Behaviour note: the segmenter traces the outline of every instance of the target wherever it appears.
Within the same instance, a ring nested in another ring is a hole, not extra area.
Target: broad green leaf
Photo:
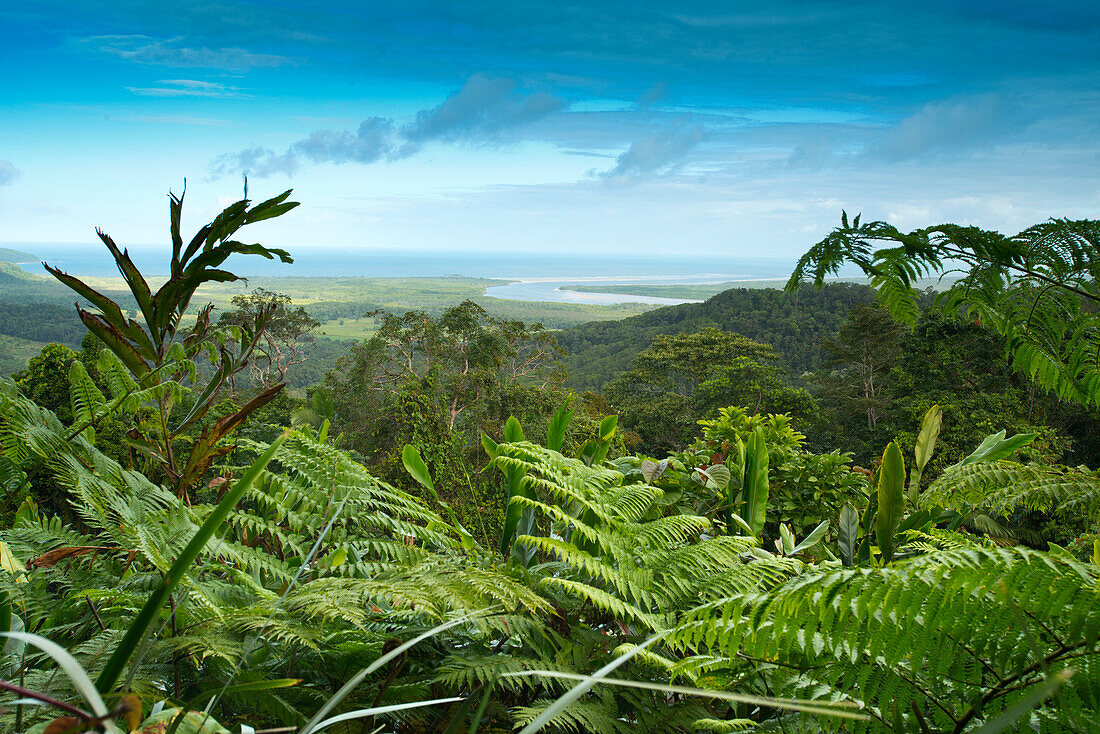
[[[617,426],[618,418],[617,414],[616,415],[608,416],[601,421],[599,428],[599,437],[601,441],[609,441],[614,436]]]
[[[668,466],[667,458],[659,462],[646,459],[641,462],[639,469],[644,479],[647,483],[651,484],[663,475]]]
[[[938,404],[932,406],[926,413],[916,440],[915,449],[915,468],[922,471],[930,460],[939,434],[942,422],[942,410]]]
[[[729,516],[732,524],[736,524],[744,530],[745,530],[748,535],[756,539],[757,537],[752,528],[738,513],[730,513]]]
[[[524,434],[520,422],[514,416],[510,416],[505,424],[504,431],[504,441],[510,443],[519,442],[524,440]]]
[[[560,452],[564,439],[567,428],[574,414],[574,410],[568,410],[568,404],[564,403],[559,409],[552,419],[549,426],[547,441],[547,448]]]
[[[406,470],[410,475],[414,479],[429,490],[438,502],[438,495],[436,491],[428,468],[421,455],[420,451],[414,446],[406,444],[402,451],[402,462]]]
[[[722,493],[729,485],[730,481],[730,471],[724,464],[717,464],[704,470],[698,470],[706,479],[704,484],[708,489],[712,489]]]
[[[795,546],[789,555],[797,554],[814,546],[823,538],[828,530],[830,523],[827,519],[818,525],[810,534]]]
[[[526,488],[524,480],[527,473],[526,469],[514,466],[509,466],[503,469],[508,483],[505,523],[502,532],[499,552],[507,558],[511,551],[520,523],[529,515],[534,516],[529,510],[519,503],[511,501],[515,496],[524,496],[533,499],[532,493]]]
[[[751,434],[745,448],[744,474],[742,492],[742,517],[749,523],[754,537],[759,537],[766,522],[766,514],[769,492],[769,458],[762,429],[758,427]]]
[[[1022,447],[1030,443],[1037,437],[1037,433],[1016,434],[1010,438],[1005,439],[1006,431],[1002,430],[989,436],[981,443],[977,449],[961,461],[958,465],[965,465],[979,462],[994,461],[1006,458]]]
[[[416,481],[429,490],[433,498],[451,521],[453,528],[460,537],[463,547],[471,549],[477,545],[472,536],[464,527],[449,504],[440,498],[432,480],[429,470],[418,449],[414,446],[406,444],[402,451],[402,461],[407,471]]]
[[[795,538],[793,534],[786,523],[780,523],[780,540],[776,541],[777,550],[785,555],[792,555],[795,547]]]
[[[876,538],[884,564],[892,559],[895,548],[895,534],[904,512],[905,502],[904,488],[905,476],[904,460],[900,449],[895,442],[891,442],[884,452],[879,476],[878,491],[878,505],[876,521]]]
[[[15,557],[7,543],[0,541],[0,569],[12,574],[21,574],[25,569],[24,564]]]
[[[499,445],[490,437],[486,433],[482,432],[481,435],[481,442],[484,449],[489,458],[492,459],[496,458],[499,452]]]
[[[841,511],[838,529],[838,554],[845,566],[851,566],[855,565],[856,546],[859,535],[859,516],[852,504],[846,503]]]

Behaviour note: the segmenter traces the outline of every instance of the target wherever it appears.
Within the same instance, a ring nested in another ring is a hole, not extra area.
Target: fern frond
[[[770,673],[777,695],[795,695],[797,687],[824,686],[836,694],[867,702],[881,723],[897,715],[908,721],[915,705],[934,729],[950,729],[963,720],[978,721],[1010,706],[1028,686],[1041,683],[1045,671],[1071,667],[1078,672],[1070,685],[1076,694],[1094,698],[1100,670],[1100,600],[1096,567],[1066,557],[1022,549],[969,548],[935,552],[881,569],[843,569],[805,573],[767,592],[743,594],[706,604],[688,614],[667,640],[674,648],[699,654],[720,655]],[[1035,664],[1035,650],[1043,654],[1044,666]]]

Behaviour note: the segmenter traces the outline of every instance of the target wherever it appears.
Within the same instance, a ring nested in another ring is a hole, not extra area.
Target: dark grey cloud
[[[599,175],[607,179],[621,179],[634,178],[654,174],[666,174],[678,170],[687,155],[705,136],[704,130],[698,124],[690,127],[665,130],[636,141],[616,159],[616,165],[610,170]]]
[[[356,130],[321,129],[292,144],[282,156],[259,147],[220,156],[211,163],[210,171],[213,178],[245,171],[258,178],[276,174],[292,175],[297,169],[301,158],[316,163],[374,163],[382,160],[391,161],[411,156],[424,144],[432,141],[489,145],[500,142],[503,137],[567,107],[568,103],[562,98],[543,92],[524,94],[517,92],[515,81],[508,79],[493,79],[477,73],[438,106],[417,112],[411,124],[398,128],[391,119],[375,117],[364,119]]]
[[[254,52],[238,47],[192,47],[180,45],[181,38],[159,39],[141,35],[107,35],[84,38],[81,45],[93,48],[97,51],[139,63],[175,67],[210,68],[240,72],[254,68],[279,66],[293,61],[291,57]]]
[[[297,156],[290,152],[280,155],[267,148],[257,146],[234,153],[228,153],[217,157],[210,165],[210,178],[218,178],[243,172],[257,178],[264,178],[279,174],[290,176],[296,172],[299,166]]]
[[[15,181],[22,174],[9,160],[0,159],[0,186],[9,185]]]
[[[418,112],[411,124],[402,129],[401,133],[406,145],[414,147],[432,140],[479,142],[489,141],[504,131],[528,125],[565,108],[568,103],[560,97],[544,92],[537,92],[526,95],[517,94],[515,81],[503,78],[494,79],[482,74],[475,74],[468,79],[460,89],[435,108]]]

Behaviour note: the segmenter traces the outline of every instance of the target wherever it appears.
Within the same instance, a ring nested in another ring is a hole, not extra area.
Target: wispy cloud
[[[519,93],[513,80],[490,78],[482,74],[475,74],[438,106],[417,112],[412,122],[400,127],[390,118],[371,117],[363,120],[356,130],[321,129],[292,144],[281,156],[267,149],[255,148],[219,156],[210,166],[211,177],[218,177],[246,170],[255,177],[279,174],[291,175],[298,169],[300,158],[316,163],[374,163],[382,160],[391,161],[412,156],[425,144],[434,141],[475,145],[491,145],[499,143],[504,136],[566,108],[569,103],[560,97],[544,92]]]
[[[212,97],[221,98],[242,96],[237,88],[229,87],[219,83],[195,80],[179,79],[175,80],[161,80],[157,83],[164,86],[156,87],[126,87],[130,92],[142,96],[165,97]]]
[[[160,39],[142,35],[102,35],[83,39],[82,45],[93,48],[97,51],[139,63],[184,68],[212,68],[240,72],[255,68],[280,66],[294,61],[291,57],[254,52],[238,47],[192,47],[181,45],[182,38]]]
[[[687,128],[677,128],[661,131],[631,144],[629,148],[617,157],[615,167],[598,175],[606,179],[629,179],[648,175],[672,173],[682,165],[686,156],[705,136],[704,130],[698,124]]]
[[[22,173],[9,161],[4,159],[0,159],[0,186],[9,185],[13,183]]]

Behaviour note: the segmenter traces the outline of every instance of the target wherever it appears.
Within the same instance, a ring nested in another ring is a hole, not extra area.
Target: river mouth
[[[701,302],[700,299],[677,298],[615,293],[581,292],[569,289],[574,286],[627,285],[675,285],[720,283],[747,277],[743,274],[720,274],[707,273],[681,276],[643,276],[560,278],[543,277],[535,278],[515,278],[509,284],[487,287],[485,296],[501,299],[566,303],[608,305],[624,303],[639,303],[657,305],[675,305]]]

